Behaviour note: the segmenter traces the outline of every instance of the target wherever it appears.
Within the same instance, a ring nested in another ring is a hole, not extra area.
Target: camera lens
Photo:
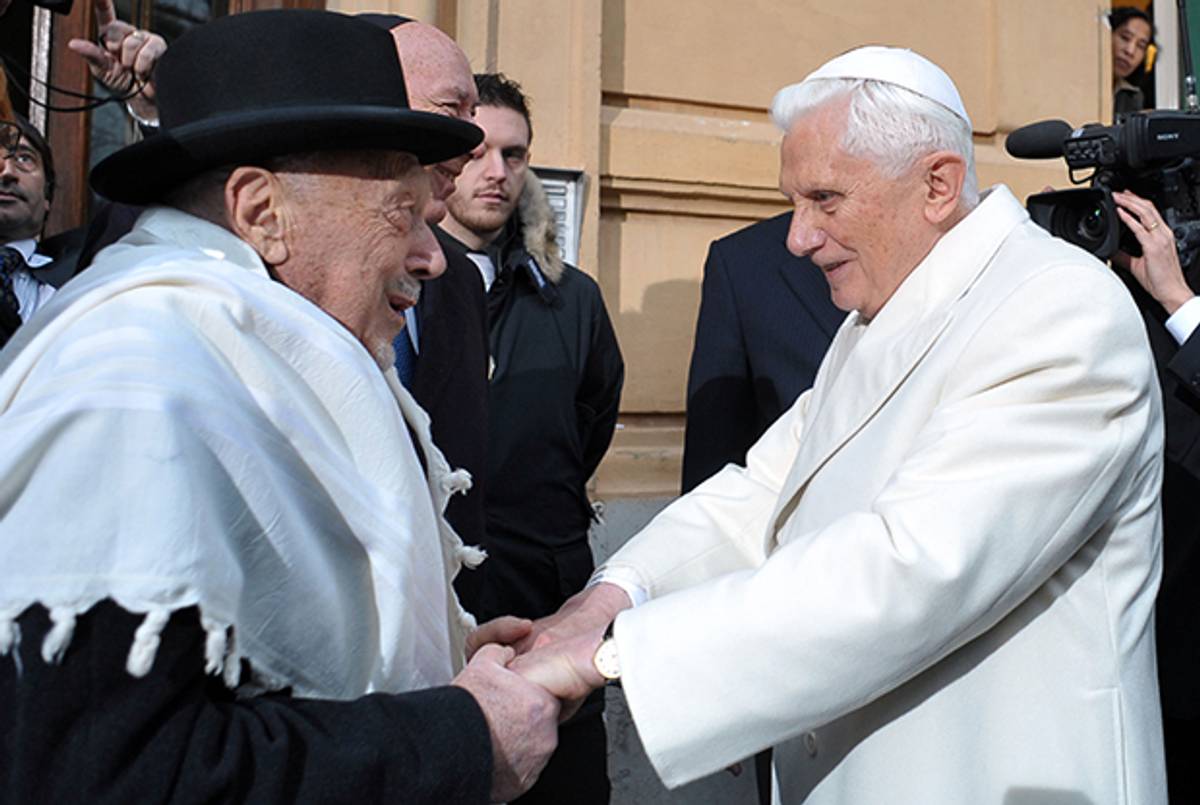
[[[1122,229],[1111,194],[1106,188],[1092,187],[1048,192],[1031,196],[1027,204],[1032,220],[1052,234],[1078,246],[1102,259],[1108,259],[1117,250],[1118,236]]]
[[[1095,253],[1101,248],[1109,234],[1110,226],[1109,216],[1103,204],[1087,203],[1075,205],[1062,205],[1055,210],[1052,232],[1090,252]]]
[[[1108,221],[1106,212],[1102,206],[1096,206],[1084,212],[1077,224],[1077,231],[1080,237],[1086,241],[1102,241],[1108,230]]]

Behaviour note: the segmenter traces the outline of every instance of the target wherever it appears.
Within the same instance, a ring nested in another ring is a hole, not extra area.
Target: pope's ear
[[[226,182],[224,195],[227,219],[234,234],[253,248],[268,266],[277,266],[287,261],[290,252],[285,238],[287,213],[285,191],[278,178],[269,170],[255,166],[242,166],[234,169]]]
[[[959,206],[967,168],[964,160],[960,155],[946,151],[939,151],[928,156],[923,160],[924,168],[924,188],[925,216],[928,222],[934,225],[943,224],[954,215]]]

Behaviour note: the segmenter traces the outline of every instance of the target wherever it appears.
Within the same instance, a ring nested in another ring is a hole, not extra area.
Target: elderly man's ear
[[[923,160],[924,171],[925,217],[930,224],[937,226],[955,223],[967,167],[962,157],[951,152],[940,151],[929,155]]]
[[[285,203],[286,193],[277,176],[266,168],[247,166],[235,168],[225,183],[225,205],[230,228],[238,237],[252,246],[267,265],[276,266],[286,262],[289,256],[289,248],[285,236],[289,211]]]

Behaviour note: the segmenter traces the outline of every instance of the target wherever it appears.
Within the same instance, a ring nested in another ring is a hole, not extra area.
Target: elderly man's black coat
[[[47,611],[38,605],[19,617],[20,640],[7,656],[0,656],[0,803],[196,803],[209,802],[282,803],[408,803],[412,805],[483,805],[491,787],[492,754],[489,727],[473,696],[458,687],[444,687],[400,695],[376,694],[344,702],[299,699],[280,693],[237,699],[219,678],[205,673],[205,634],[195,607],[176,612],[162,633],[152,669],[144,678],[134,678],[124,668],[141,616],[133,616],[108,600],[79,617],[62,661],[48,664],[41,656],[42,642],[51,624]]]
[[[597,284],[588,275],[566,264],[550,267],[532,257],[522,241],[519,215],[514,215],[505,231],[489,251],[500,270],[488,296],[491,363],[488,404],[489,427],[485,546],[490,557],[476,570],[461,572],[455,582],[464,606],[482,620],[505,614],[536,618],[553,613],[567,597],[582,588],[594,568],[587,536],[593,513],[584,487],[609,446],[616,421],[624,370],[620,351]]]

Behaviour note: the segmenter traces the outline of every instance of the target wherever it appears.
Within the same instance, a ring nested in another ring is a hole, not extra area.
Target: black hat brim
[[[443,115],[382,106],[347,105],[254,110],[178,126],[152,135],[107,157],[92,169],[90,181],[97,193],[114,201],[132,204],[149,204],[161,200],[165,194],[204,171],[226,165],[259,164],[269,158],[313,151],[363,150],[403,151],[411,154],[422,164],[432,164],[468,153],[483,140],[483,131],[473,124]]]

